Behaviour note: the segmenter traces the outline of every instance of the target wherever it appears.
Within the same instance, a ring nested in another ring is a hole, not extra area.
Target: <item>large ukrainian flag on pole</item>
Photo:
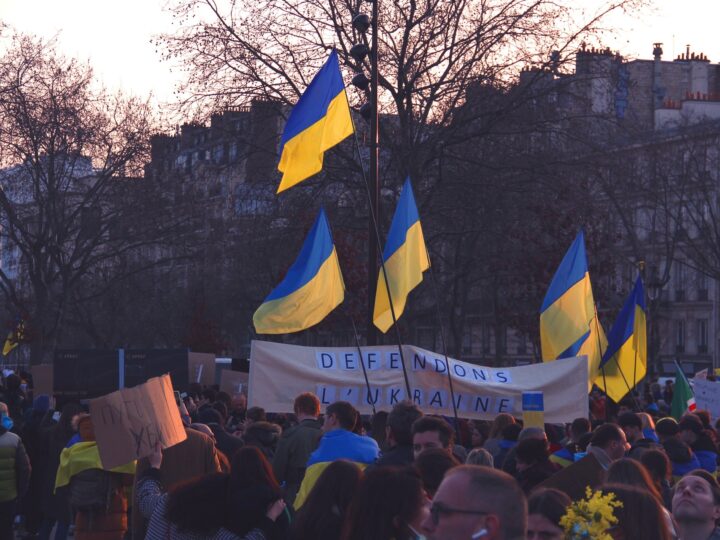
[[[418,212],[409,177],[404,185],[391,225],[383,254],[383,258],[396,320],[403,314],[408,294],[423,280],[423,273],[430,265]],[[381,268],[378,278],[374,308],[373,323],[384,333],[392,326],[393,320],[385,277]]]
[[[279,193],[297,184],[322,170],[324,153],[353,133],[353,125],[346,93],[339,66],[337,53],[334,49],[325,64],[311,82],[293,109],[288,119],[282,137],[280,147],[281,156],[278,168],[283,174],[277,193]]]
[[[604,354],[601,366],[604,367],[604,378],[601,374],[596,378],[595,382],[613,401],[618,402],[646,375],[647,357],[646,324],[646,312],[645,293],[641,278],[638,277],[634,287],[618,316],[608,336],[608,348]]]
[[[540,310],[540,326],[542,357],[544,361],[586,355],[588,359],[588,389],[590,390],[599,368],[602,356],[601,348],[605,350],[607,342],[602,327],[597,319],[587,261],[583,232],[581,230],[561,262],[553,278]]]
[[[305,241],[298,257],[283,280],[270,294],[254,314],[253,321],[257,334],[277,334],[297,332],[313,326],[322,320],[344,300],[344,284],[330,229],[325,212],[321,209],[317,218]]]

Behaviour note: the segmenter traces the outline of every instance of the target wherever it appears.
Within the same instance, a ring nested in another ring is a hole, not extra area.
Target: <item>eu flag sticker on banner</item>
[[[535,427],[544,428],[544,410],[543,391],[529,391],[522,393],[522,401],[523,419],[524,427]]]

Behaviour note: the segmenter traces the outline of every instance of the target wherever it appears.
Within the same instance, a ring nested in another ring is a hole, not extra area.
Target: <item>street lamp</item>
[[[377,341],[377,333],[373,323],[374,291],[376,286],[378,273],[378,247],[375,241],[377,237],[372,218],[373,212],[376,217],[376,223],[380,224],[379,141],[378,94],[378,26],[379,0],[365,0],[372,4],[372,12],[371,16],[358,12],[352,19],[353,28],[360,33],[364,34],[371,30],[371,45],[369,49],[364,43],[356,44],[350,50],[351,55],[360,66],[365,57],[369,55],[371,71],[369,80],[362,72],[356,74],[351,81],[353,85],[364,91],[370,88],[370,100],[360,108],[361,115],[370,121],[370,135],[369,139],[370,153],[369,187],[370,195],[369,200],[370,208],[368,224],[368,302],[366,339],[368,345],[375,345]]]

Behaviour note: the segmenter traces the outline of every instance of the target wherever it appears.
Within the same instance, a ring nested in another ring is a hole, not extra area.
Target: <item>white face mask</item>
[[[472,534],[471,539],[474,540],[487,536],[488,532],[486,528],[484,528]]]

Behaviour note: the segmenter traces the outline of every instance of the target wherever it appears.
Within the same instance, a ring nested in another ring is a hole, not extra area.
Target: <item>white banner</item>
[[[370,384],[368,393],[357,348],[306,347],[253,340],[251,349],[249,387],[249,406],[260,406],[270,412],[292,412],[294,399],[300,393],[310,391],[317,394],[324,409],[330,403],[340,400],[349,401],[363,414],[372,413],[371,401],[377,409],[389,411],[395,403],[408,399],[399,352],[397,346],[362,347],[362,355]],[[458,415],[467,418],[492,420],[498,413],[507,412],[518,416],[522,415],[522,391],[543,391],[545,422],[562,423],[588,416],[587,361],[582,357],[509,368],[487,367],[450,359],[450,369]],[[447,367],[444,356],[406,344],[403,351],[413,401],[426,413],[452,415]]]
[[[693,379],[693,388],[697,409],[708,410],[714,420],[720,418],[720,383],[701,379]]]

